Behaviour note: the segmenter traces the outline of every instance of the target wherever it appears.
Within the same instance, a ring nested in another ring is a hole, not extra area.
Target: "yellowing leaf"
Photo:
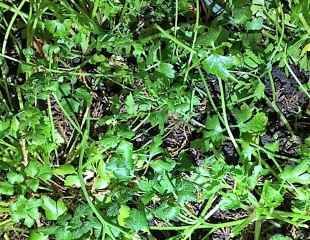
[[[310,51],[310,43],[309,43],[303,48],[302,52],[302,56],[303,55]]]
[[[119,213],[117,218],[119,225],[124,227],[126,224],[126,220],[130,215],[130,208],[128,206],[124,205],[123,204],[119,210]]]

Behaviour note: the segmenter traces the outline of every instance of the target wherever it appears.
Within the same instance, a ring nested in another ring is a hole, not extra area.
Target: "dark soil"
[[[189,126],[184,123],[179,122],[175,119],[171,118],[168,122],[168,126],[169,132],[167,136],[164,140],[164,147],[167,148],[168,152],[170,153],[172,157],[176,157],[180,152],[182,150],[188,147],[190,142],[191,136],[191,130]]]
[[[225,141],[222,145],[221,144],[222,150],[224,154],[226,164],[237,165],[239,161],[239,156],[232,142],[230,141]]]
[[[309,105],[309,100],[303,92],[299,89],[299,85],[296,81],[291,75],[287,76],[285,72],[277,67],[274,67],[272,71],[272,75],[275,84],[276,100],[277,105],[283,114],[288,118],[292,118],[298,116],[300,112],[305,110]],[[302,84],[309,82],[310,75],[301,71],[295,66],[290,66]],[[267,95],[271,98],[272,96],[272,92],[271,87],[269,79],[266,83],[266,91]]]
[[[284,127],[280,120],[277,119],[272,122],[269,122],[268,126],[267,127],[267,132],[261,137],[261,141],[263,145],[273,142],[277,141],[279,144],[279,152],[283,155],[289,156],[293,157],[298,155],[299,146],[300,146],[302,142],[302,138],[297,135],[292,136],[290,132]]]

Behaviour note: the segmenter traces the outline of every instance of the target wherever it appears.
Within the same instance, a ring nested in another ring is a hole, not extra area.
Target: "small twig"
[[[21,138],[19,142],[20,144],[21,150],[23,158],[23,162],[22,162],[24,166],[27,166],[28,164],[28,152],[26,148],[26,142],[24,138],[22,138],[22,140]]]

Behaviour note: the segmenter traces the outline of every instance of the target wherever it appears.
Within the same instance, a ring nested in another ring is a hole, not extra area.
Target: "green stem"
[[[2,8],[6,10],[13,12],[11,13],[16,13],[21,16],[21,17],[26,24],[27,21],[26,20],[28,17],[29,16],[25,13],[21,11],[14,7],[12,7],[2,2],[0,2],[0,8]]]
[[[286,56],[285,58],[285,64],[287,68],[293,77],[296,82],[297,82],[300,87],[300,88],[306,95],[310,100],[310,95],[307,90],[300,81],[293,71],[288,63],[287,58]]]
[[[227,115],[225,102],[225,98],[223,86],[222,81],[219,77],[218,80],[220,90],[221,98],[221,103],[223,115],[224,124],[231,141],[233,144],[238,154],[240,155],[240,150],[238,145],[233,135],[229,126]]]
[[[255,240],[259,240],[260,238],[261,228],[262,224],[262,220],[257,220],[255,223],[255,231],[254,238]]]
[[[77,131],[81,134],[82,134],[82,132],[78,125],[70,116],[66,110],[64,108],[60,102],[56,94],[52,94],[56,101],[58,105],[64,114],[66,118],[67,118],[70,123],[76,130]]]
[[[202,224],[195,229],[214,229],[212,228],[218,229],[228,227],[230,227],[244,223],[246,221],[247,221],[251,222],[253,217],[247,217],[249,218],[242,219],[224,223],[206,223]],[[176,231],[185,230],[193,226],[189,225],[186,225],[188,226],[175,226],[159,227],[155,226],[149,228],[152,230],[169,231]]]
[[[14,23],[21,9],[26,2],[28,0],[23,0],[18,7],[17,10],[12,17],[7,29],[6,33],[5,34],[2,47],[2,52],[0,52],[4,55],[5,55],[6,47],[8,38],[11,31]]]
[[[224,123],[224,121],[216,105],[213,100],[212,96],[207,83],[205,78],[204,77],[203,73],[200,67],[198,67],[198,69],[199,73],[204,85],[206,92],[206,94],[211,105],[214,110],[217,114],[222,123]]]
[[[159,26],[160,25],[155,24],[155,27],[162,33],[163,37],[165,37],[172,41],[176,44],[188,51],[194,54],[197,54],[197,52],[190,47],[185,44],[177,39],[177,38],[173,36]]]
[[[200,7],[199,0],[196,0],[196,8],[197,10],[196,15],[196,19],[194,29],[194,35],[192,44],[191,48],[193,49],[195,48],[195,44],[197,39],[199,23],[200,15],[200,10],[199,12]],[[184,78],[184,82],[188,81],[187,80],[191,65],[192,60],[194,53],[192,52],[190,52],[190,55],[188,60],[187,67]]]

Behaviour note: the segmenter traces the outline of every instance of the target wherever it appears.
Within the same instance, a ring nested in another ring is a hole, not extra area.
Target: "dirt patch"
[[[281,111],[286,117],[290,118],[294,117],[300,113],[300,112],[305,110],[309,104],[309,100],[305,94],[305,93],[299,90],[299,86],[295,79],[290,75],[287,76],[285,72],[281,69],[275,66],[272,71],[272,75],[274,82],[275,86],[275,90],[276,100],[277,105]],[[291,66],[293,71],[299,80],[303,84],[309,82],[309,74],[305,73],[301,71],[295,66]],[[266,83],[266,92],[268,97],[272,98],[272,93],[270,81],[268,80]]]

